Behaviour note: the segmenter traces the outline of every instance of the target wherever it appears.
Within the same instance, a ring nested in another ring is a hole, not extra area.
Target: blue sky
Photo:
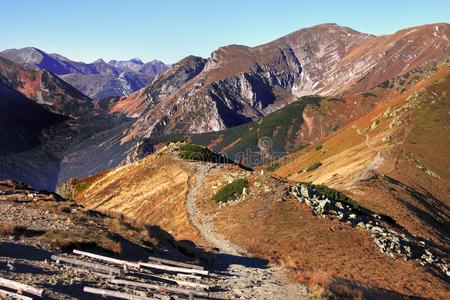
[[[89,62],[101,57],[105,59],[126,59],[138,57],[145,61],[159,59],[171,64],[190,54],[206,57],[214,50],[221,46],[231,44],[242,44],[252,46],[267,42],[301,28],[323,23],[334,22],[364,32],[378,35],[392,33],[400,29],[427,23],[450,22],[450,0],[405,1],[399,0],[359,0],[279,1],[251,0],[171,0],[27,0],[0,0],[1,13],[0,40],[0,49],[34,46],[50,53],[58,53],[73,59]]]

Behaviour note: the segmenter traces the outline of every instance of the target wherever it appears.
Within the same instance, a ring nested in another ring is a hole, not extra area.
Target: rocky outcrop
[[[322,186],[317,186],[310,184],[303,184],[301,183],[292,187],[292,193],[301,203],[305,203],[317,216],[324,218],[338,219],[354,227],[369,231],[374,242],[379,248],[381,252],[392,258],[402,257],[406,260],[414,260],[425,266],[438,271],[450,277],[448,262],[442,255],[431,249],[426,241],[419,238],[411,234],[396,224],[393,220],[386,216],[379,215],[357,205],[344,195],[338,192]],[[330,195],[336,195],[331,198]]]

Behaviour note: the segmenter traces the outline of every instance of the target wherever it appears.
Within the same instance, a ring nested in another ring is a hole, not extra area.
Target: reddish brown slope
[[[25,68],[4,58],[0,58],[0,75],[3,81],[8,84],[10,88],[14,89],[40,104],[45,106],[54,112],[68,115],[73,114],[78,114],[89,111],[92,106],[91,100],[80,92],[50,72],[44,71],[38,71]]]

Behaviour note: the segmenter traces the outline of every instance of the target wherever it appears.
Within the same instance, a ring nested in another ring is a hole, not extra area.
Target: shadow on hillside
[[[358,299],[360,298],[368,300],[376,300],[380,299],[389,300],[401,300],[406,299],[417,300],[428,299],[422,297],[412,296],[414,297],[408,296],[385,289],[377,287],[367,286],[358,283],[354,281],[341,278],[335,278],[333,283],[328,287],[332,292],[338,299]]]
[[[406,193],[405,197],[396,196],[396,200],[407,208],[420,220],[424,223],[432,226],[428,227],[443,241],[443,244],[450,244],[450,228],[448,220],[450,219],[449,212],[450,214],[450,208],[436,198],[430,193],[427,192],[423,193],[414,188],[386,175],[384,177],[390,184],[394,184],[398,186]],[[427,239],[426,242],[445,253],[449,251],[448,247],[442,247]],[[403,231],[408,232],[405,229],[397,224]],[[410,200],[406,200],[408,197]]]
[[[181,240],[177,241],[172,235],[160,227],[158,226],[148,226],[147,228],[152,236],[156,237],[158,241],[158,246],[168,250],[155,256],[159,256],[162,258],[169,259],[181,262],[195,262],[200,264],[209,269],[214,269],[215,273],[227,270],[230,265],[240,265],[251,268],[268,268],[268,261],[258,258],[248,257],[214,251],[210,251],[198,246],[190,240]],[[173,249],[174,251],[170,251],[169,247]]]
[[[0,256],[13,258],[16,259],[22,259],[38,261],[46,260],[50,260],[51,256],[51,253],[45,250],[39,249],[35,247],[27,245],[20,244],[8,242],[2,242],[0,245]]]

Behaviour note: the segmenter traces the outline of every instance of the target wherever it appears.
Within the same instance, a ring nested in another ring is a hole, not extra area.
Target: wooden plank
[[[101,289],[90,287],[84,287],[83,290],[84,292],[94,294],[105,296],[109,296],[121,299],[136,300],[151,300],[155,298],[150,298],[145,296],[141,296],[132,294],[129,294],[112,290]]]
[[[71,264],[82,266],[89,268],[105,271],[109,273],[116,274],[121,274],[123,270],[116,268],[96,263],[91,263],[76,259],[65,257],[53,255],[52,254],[51,259],[56,261],[57,263],[61,262],[65,262]]]
[[[15,281],[0,277],[0,286],[6,287],[21,292],[26,292],[37,296],[42,297],[42,293],[44,292],[44,289],[37,288],[32,286]]]
[[[129,261],[117,259],[105,256],[92,253],[78,250],[74,249],[73,253],[80,255],[89,257],[100,260],[106,261],[115,264],[137,268],[139,269],[139,264],[135,262],[131,262]]]
[[[204,270],[204,267],[192,264],[185,263],[176,261],[159,258],[155,257],[149,256],[148,260],[153,261],[162,264],[170,265],[188,268],[196,269],[200,270]]]
[[[188,274],[184,274],[180,273],[175,275],[177,275],[177,276],[185,278],[188,278],[200,280],[202,278],[199,276]]]
[[[204,270],[190,269],[178,267],[168,266],[158,264],[146,263],[141,263],[140,261],[139,265],[142,266],[155,269],[168,271],[173,272],[185,273],[192,274],[196,274],[207,275],[210,273],[206,270]]]
[[[145,288],[164,292],[164,291],[182,294],[188,295],[192,294],[197,296],[208,297],[208,293],[192,290],[174,287],[170,287],[159,285],[147,283],[132,281],[117,279],[112,279],[110,282],[115,284],[131,286]]]
[[[191,282],[180,280],[173,278],[169,278],[153,274],[138,272],[130,272],[129,274],[145,275],[151,278],[158,279],[162,281],[170,282],[175,283],[178,285],[184,286],[188,287],[199,288],[206,290],[209,290],[209,286],[203,284]]]
[[[22,295],[17,293],[10,292],[2,289],[0,289],[0,296],[2,295],[6,297],[11,298],[23,300],[32,300],[32,298],[27,296]],[[1,296],[0,298],[2,298]]]

